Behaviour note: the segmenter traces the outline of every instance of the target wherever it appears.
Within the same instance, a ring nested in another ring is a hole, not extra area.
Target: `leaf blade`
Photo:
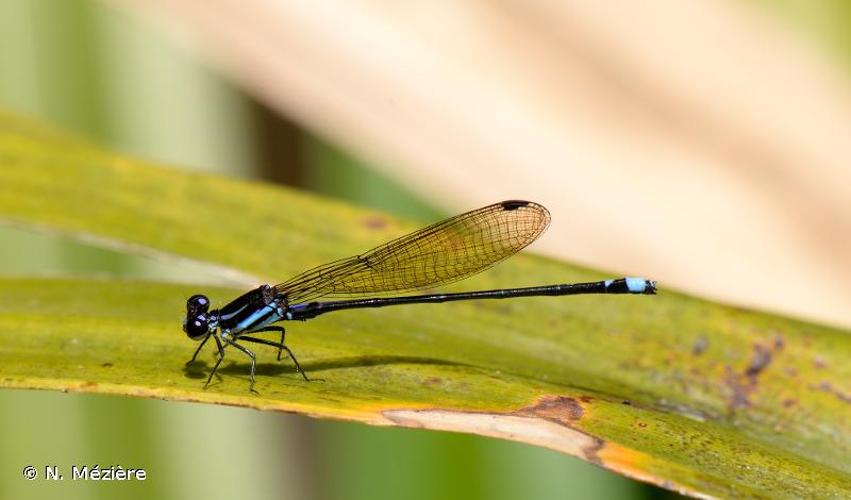
[[[259,398],[247,392],[247,362],[230,352],[220,380],[207,391],[201,389],[210,361],[185,371],[183,366],[193,347],[178,328],[186,296],[203,290],[219,305],[244,290],[233,288],[195,289],[183,285],[87,280],[0,279],[0,386],[90,391],[238,405],[386,425],[414,425],[459,430],[535,442],[534,431],[553,432],[552,446],[635,477],[693,494],[786,496],[808,491],[829,496],[850,492],[848,455],[851,448],[849,392],[851,346],[847,332],[762,313],[713,304],[663,289],[658,297],[604,297],[542,298],[347,312],[289,326],[288,340],[307,370],[327,379],[321,384],[303,384],[288,365],[274,362],[272,353],[260,351]],[[361,251],[414,228],[387,217],[270,186],[169,170],[135,162],[2,118],[0,122],[0,217],[25,226],[50,228],[73,236],[93,235],[138,248],[211,262],[249,274],[283,278],[314,265]],[[600,274],[538,257],[520,256],[455,288],[470,289],[599,279]],[[507,422],[527,426],[513,434]]]

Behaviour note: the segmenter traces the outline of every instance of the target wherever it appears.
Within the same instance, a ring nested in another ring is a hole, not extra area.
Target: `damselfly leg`
[[[286,351],[294,363],[297,371],[301,374],[305,381],[315,380],[308,377],[289,347],[282,343],[278,343],[264,339],[247,336],[242,336],[238,338],[241,340],[276,347],[280,350],[286,350]],[[262,331],[268,331],[266,330],[259,330],[261,331],[251,333],[258,333]],[[323,379],[314,379],[318,381]]]
[[[217,350],[218,358],[216,363],[211,371],[209,376],[204,386],[205,390],[207,388],[217,370],[224,358],[224,348],[217,335],[211,335],[214,339],[217,345]]]
[[[212,334],[208,334],[203,340],[199,346],[194,353],[192,357],[189,361],[186,362],[186,366],[188,366],[192,364],[196,359],[199,353],[209,339]]]

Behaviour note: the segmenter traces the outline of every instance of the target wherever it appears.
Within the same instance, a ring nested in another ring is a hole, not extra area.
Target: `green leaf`
[[[633,477],[694,495],[823,497],[851,495],[851,343],[847,332],[772,315],[715,304],[671,291],[661,284],[659,296],[603,296],[535,298],[347,311],[288,326],[288,341],[309,374],[325,380],[305,384],[287,360],[277,363],[273,349],[258,349],[257,395],[248,391],[248,359],[232,351],[208,390],[202,388],[213,359],[212,346],[190,367],[183,366],[195,348],[179,327],[187,295],[203,291],[221,305],[259,281],[278,282],[308,267],[363,251],[415,227],[392,218],[282,188],[167,169],[116,156],[8,116],[0,116],[0,218],[16,226],[50,231],[160,258],[196,259],[209,263],[230,287],[96,279],[0,279],[0,387],[108,393],[245,406],[370,423],[461,431],[527,442],[565,452]],[[533,255],[522,255],[452,288],[457,290],[594,280],[604,275]]]

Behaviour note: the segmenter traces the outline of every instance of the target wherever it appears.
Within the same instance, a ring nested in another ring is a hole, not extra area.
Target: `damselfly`
[[[615,294],[656,294],[655,282],[641,278],[622,278],[593,282],[465,292],[387,297],[371,297],[319,302],[320,298],[351,297],[418,290],[457,281],[483,271],[527,246],[545,230],[550,220],[549,212],[542,205],[527,201],[511,200],[494,204],[450,218],[391,241],[365,253],[316,267],[274,286],[266,284],[248,292],[219,309],[209,310],[210,302],[205,295],[194,295],[188,299],[183,329],[190,338],[201,342],[188,364],[192,363],[208,340],[213,337],[217,348],[217,359],[204,387],[208,386],[225,356],[225,347],[232,346],[250,358],[250,391],[255,383],[256,355],[242,344],[246,342],[266,345],[277,348],[279,362],[285,350],[305,380],[310,380],[285,342],[285,328],[273,324],[287,320],[306,320],[328,312],[347,309],[479,299],[501,299],[515,297],[550,295],[554,296],[602,293]],[[280,333],[280,343],[250,335],[268,332]]]

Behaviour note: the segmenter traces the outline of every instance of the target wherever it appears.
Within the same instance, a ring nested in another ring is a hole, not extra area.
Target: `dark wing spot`
[[[507,211],[511,211],[528,206],[530,202],[521,200],[508,200],[501,203],[502,208]]]

